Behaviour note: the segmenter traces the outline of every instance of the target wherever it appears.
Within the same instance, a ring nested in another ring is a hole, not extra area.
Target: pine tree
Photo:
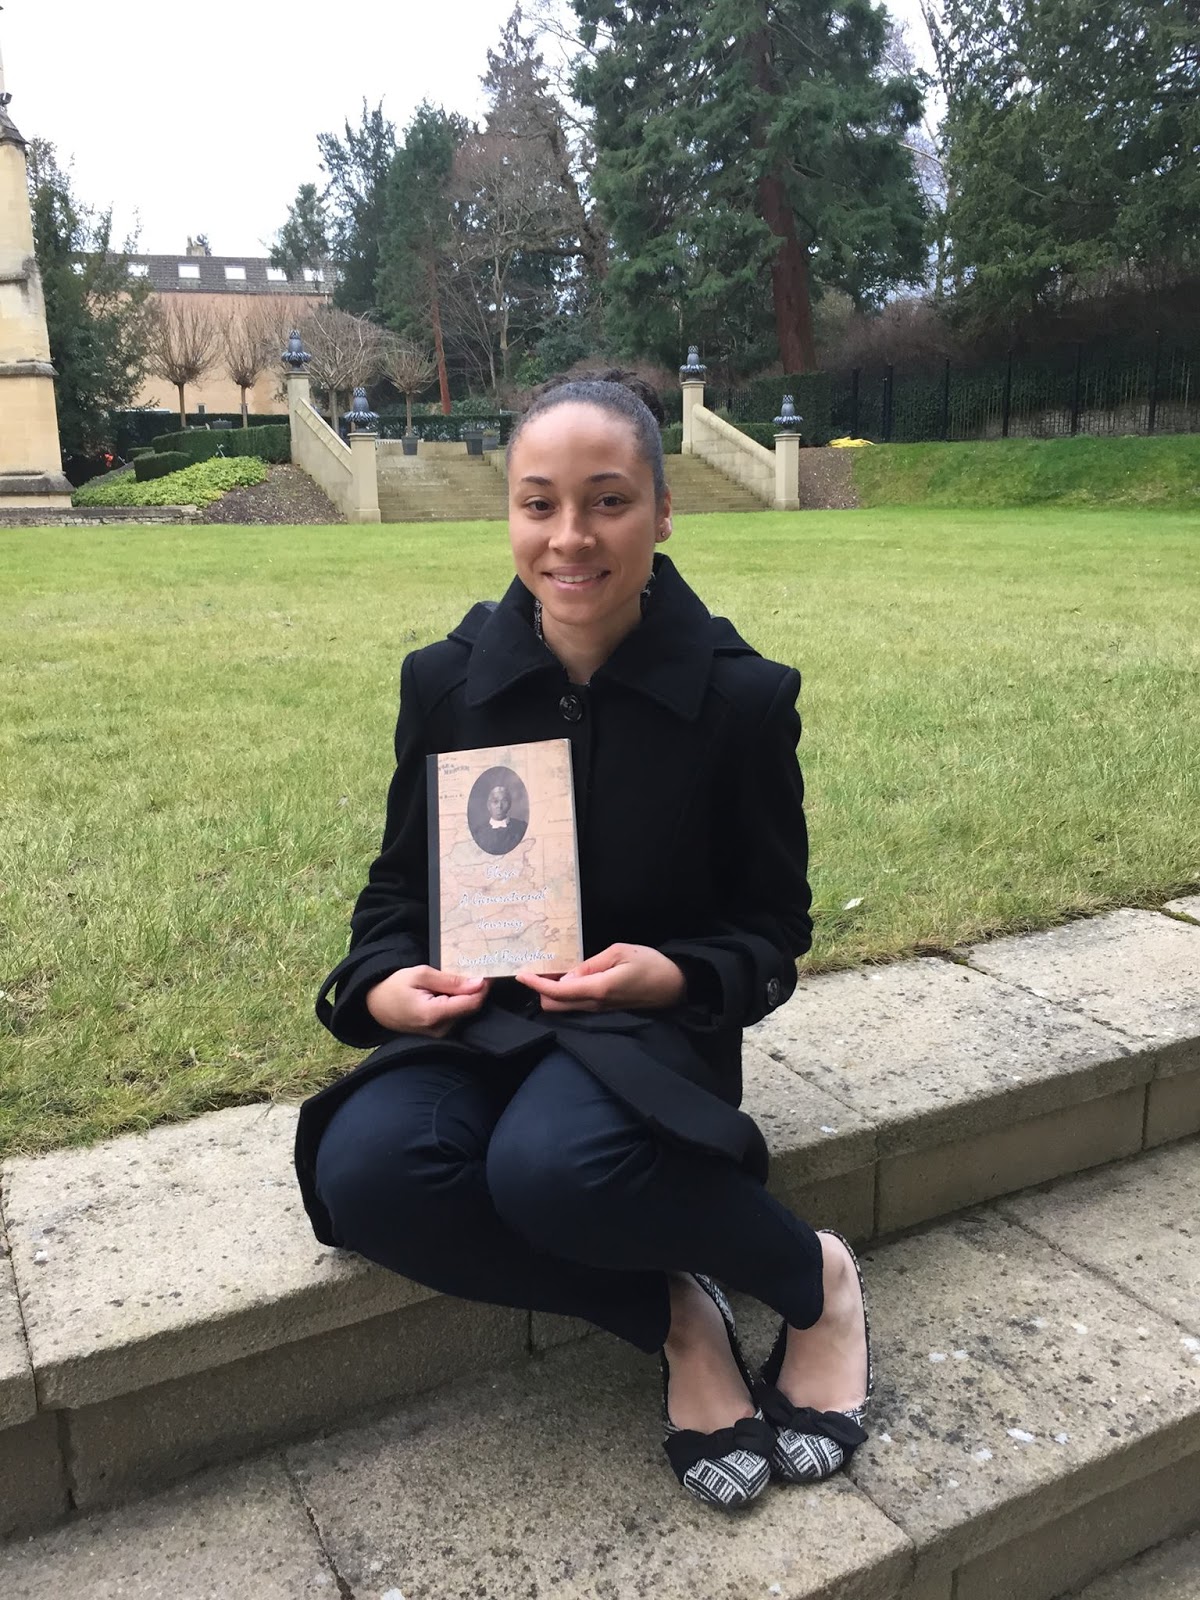
[[[289,207],[287,218],[278,232],[270,253],[271,265],[287,272],[290,278],[299,279],[305,267],[328,273],[330,258],[329,228],[324,205],[313,182],[300,185],[295,199]]]
[[[338,281],[334,296],[336,306],[356,314],[372,312],[376,306],[376,283],[380,262],[380,243],[383,232],[388,178],[396,150],[395,127],[383,114],[382,103],[371,109],[363,99],[361,125],[354,129],[346,119],[343,139],[331,133],[320,134],[317,141],[323,167],[328,179],[322,200],[326,208],[331,248],[337,263]]]
[[[1200,41],[1195,0],[942,0],[941,32],[948,84],[947,136],[953,193],[948,219],[957,271],[965,279],[964,306],[982,325],[1009,326],[1124,278],[1152,290],[1196,269],[1200,253]]]
[[[442,412],[449,414],[451,407],[442,318],[442,275],[451,234],[451,202],[449,193],[456,149],[467,131],[464,120],[424,102],[417,110],[392,161],[384,195],[379,261],[374,287],[376,301],[387,324],[398,333],[421,341],[428,337],[435,348]]]
[[[788,372],[815,367],[811,306],[814,287],[837,286],[869,306],[897,283],[918,281],[923,271],[923,207],[902,136],[920,115],[921,96],[915,77],[886,68],[887,14],[869,0],[574,0],[586,52],[576,77],[577,96],[595,111],[595,192],[617,248],[606,291],[615,327],[629,349],[674,362],[687,339],[699,338],[733,370],[749,370],[778,358]]]

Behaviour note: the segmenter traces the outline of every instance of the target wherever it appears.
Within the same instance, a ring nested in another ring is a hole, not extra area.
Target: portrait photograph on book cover
[[[565,971],[583,959],[573,781],[569,740],[562,739],[429,756],[430,934],[432,964],[443,969],[484,977],[505,976],[527,966],[547,974]]]
[[[508,767],[498,766],[488,769],[478,777],[472,787],[467,804],[467,822],[472,836],[481,849],[492,855],[506,854],[522,841],[528,828],[529,816],[528,790],[520,776]]]

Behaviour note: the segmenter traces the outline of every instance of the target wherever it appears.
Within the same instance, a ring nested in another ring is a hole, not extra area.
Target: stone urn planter
[[[483,430],[477,426],[469,428],[464,427],[462,431],[462,438],[467,448],[467,455],[472,456],[481,456],[483,452],[484,440]]]
[[[406,456],[418,456],[419,436],[415,430],[410,433],[406,433],[401,437],[402,453]]]

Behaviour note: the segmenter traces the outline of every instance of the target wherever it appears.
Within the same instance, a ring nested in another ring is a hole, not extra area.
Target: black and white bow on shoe
[[[752,1388],[753,1397],[776,1434],[770,1461],[777,1477],[790,1482],[819,1481],[839,1471],[868,1436],[864,1426],[874,1386],[872,1349],[863,1280],[857,1258],[845,1238],[831,1230],[818,1230],[838,1239],[845,1246],[855,1270],[863,1300],[867,1363],[866,1393],[861,1406],[842,1411],[822,1411],[794,1404],[776,1387],[786,1351],[787,1323],[781,1325],[774,1347]]]
[[[709,1433],[679,1428],[671,1421],[667,1401],[670,1369],[664,1352],[661,1358],[663,1387],[664,1449],[672,1467],[684,1488],[699,1500],[729,1511],[745,1505],[762,1493],[770,1481],[772,1452],[776,1444],[776,1435],[759,1410],[751,1417],[739,1419],[730,1427]],[[711,1279],[694,1273],[693,1278],[716,1305],[721,1314],[734,1358],[749,1393],[753,1384],[738,1343],[732,1311],[722,1292]]]

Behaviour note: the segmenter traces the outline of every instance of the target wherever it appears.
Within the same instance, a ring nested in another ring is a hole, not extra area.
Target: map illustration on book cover
[[[565,972],[583,959],[574,796],[569,740],[562,739],[445,753],[428,756],[430,887],[430,964],[440,969],[481,977],[509,976],[524,966],[545,974]]]

